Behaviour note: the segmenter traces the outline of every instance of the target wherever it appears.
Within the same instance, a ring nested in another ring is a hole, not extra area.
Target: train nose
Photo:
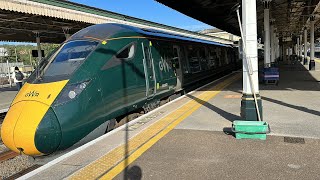
[[[48,105],[35,101],[20,101],[11,106],[8,112],[2,125],[1,131],[1,135],[3,142],[7,147],[16,152],[21,152],[25,154],[33,156],[52,153],[57,149],[60,143],[61,139],[61,132],[59,122],[55,115],[53,111]]]

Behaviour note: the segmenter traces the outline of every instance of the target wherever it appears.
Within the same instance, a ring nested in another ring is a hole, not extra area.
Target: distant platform
[[[3,86],[3,88],[0,84],[0,113],[2,113],[7,112],[9,107],[10,107],[11,103],[15,97],[18,91],[17,91],[16,87]]]
[[[230,132],[232,121],[240,119],[240,108],[242,85],[241,73],[235,73],[212,83],[208,86],[186,95],[105,135],[52,161],[36,170],[22,177],[32,179],[49,179],[53,177],[57,179],[109,179],[113,178],[118,179],[319,179],[320,157],[318,150],[320,146],[320,100],[320,71],[308,72],[302,64],[298,63],[294,65],[280,65],[280,80],[279,85],[260,85],[260,94],[262,98],[263,110],[263,120],[270,124],[272,133],[268,135],[267,140],[236,140]]]

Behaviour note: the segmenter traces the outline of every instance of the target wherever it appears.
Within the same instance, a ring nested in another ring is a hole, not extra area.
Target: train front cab
[[[59,112],[59,108],[69,103],[75,102],[81,104],[80,100],[86,98],[86,93],[80,93],[85,89],[89,82],[91,77],[81,69],[81,65],[98,44],[98,42],[83,40],[85,41],[74,41],[65,43],[52,55],[41,62],[38,68],[31,76],[16,96],[12,103],[3,123],[1,130],[1,136],[4,143],[7,147],[16,152],[34,156],[45,154],[49,154],[55,151],[61,144],[63,138],[62,127],[65,117],[61,118],[61,112]],[[87,78],[72,77],[72,84],[69,80],[75,71],[81,71],[82,76]],[[69,109],[64,109],[64,115],[74,113]],[[95,83],[90,83],[91,87]],[[78,108],[73,106],[72,109]]]

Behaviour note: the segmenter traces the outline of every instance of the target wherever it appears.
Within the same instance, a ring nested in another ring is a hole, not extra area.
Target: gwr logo
[[[164,69],[165,72],[169,72],[169,71],[171,68],[169,64],[168,65],[167,61],[165,61],[161,56],[161,61],[159,61],[159,68],[162,72]]]
[[[40,94],[36,91],[31,91],[24,96],[26,97],[38,97],[39,95]]]

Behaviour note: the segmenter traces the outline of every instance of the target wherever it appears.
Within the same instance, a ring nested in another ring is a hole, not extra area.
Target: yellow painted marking
[[[127,150],[129,156],[125,157],[126,152],[125,149],[126,145],[121,145],[113,150],[77,172],[70,176],[69,179],[95,179],[99,178],[104,179],[112,179],[126,168],[126,167],[140,156],[154,144],[168,133],[181,122],[191,114],[199,108],[206,102],[210,99],[217,95],[221,90],[240,78],[240,73],[229,78],[221,83],[210,89],[205,89],[203,93],[196,97],[204,102],[199,104],[199,101],[191,100],[187,103],[173,112],[163,118],[159,120],[149,127],[128,141],[127,144],[128,149]]]
[[[1,128],[1,137],[4,144],[13,151],[18,152],[17,147],[24,149],[24,153],[30,155],[37,155],[41,154],[36,148],[34,140],[36,129],[41,121],[43,117],[51,105],[68,81],[67,79],[63,81],[55,82],[51,83],[37,84],[32,84],[26,83],[19,92],[12,103],[10,108],[5,118]]]

